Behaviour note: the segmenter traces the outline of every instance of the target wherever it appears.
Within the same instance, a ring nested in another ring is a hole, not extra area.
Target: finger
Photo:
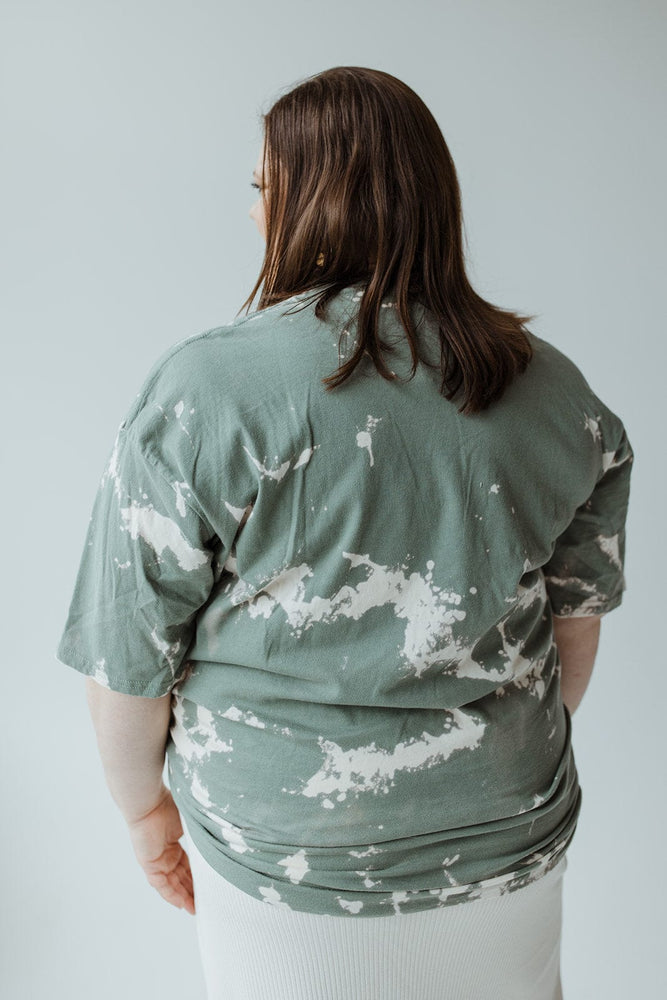
[[[182,885],[176,871],[169,873],[157,873],[150,876],[148,880],[152,887],[156,889],[165,900],[178,908],[185,908],[190,914],[195,914],[194,895],[190,890]]]
[[[179,885],[175,887],[169,886],[158,890],[161,896],[168,902],[176,907],[185,909],[194,916],[195,910],[194,897]]]
[[[188,902],[192,904],[192,910],[189,911],[194,913],[194,888],[192,876],[189,867],[190,866],[179,868],[179,876],[182,889]]]
[[[191,867],[187,853],[183,852],[182,857],[177,867],[182,884],[186,887],[191,894],[193,893],[193,880]]]
[[[183,851],[172,871],[177,873],[180,880],[183,884],[187,884],[190,890],[192,890],[192,873],[187,854],[186,855]]]
[[[193,883],[193,879],[191,871],[189,867],[185,867],[181,872],[181,881],[191,893],[194,888]]]

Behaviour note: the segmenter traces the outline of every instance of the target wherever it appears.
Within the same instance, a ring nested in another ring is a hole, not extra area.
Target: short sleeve
[[[168,694],[185,671],[187,649],[193,637],[196,615],[208,598],[215,580],[212,566],[215,534],[193,501],[182,473],[173,475],[148,448],[134,427],[122,423],[97,492],[66,622],[55,658],[117,692],[154,698]]]
[[[620,605],[626,586],[625,572],[626,522],[629,500],[631,471],[634,453],[622,424],[614,448],[608,449],[600,434],[601,460],[601,473],[589,498],[578,508],[572,521],[557,539],[550,560],[542,567],[553,615],[557,617],[582,617],[604,615]]]

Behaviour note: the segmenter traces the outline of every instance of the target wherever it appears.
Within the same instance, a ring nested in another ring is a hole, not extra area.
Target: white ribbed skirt
[[[195,901],[197,934],[208,1000],[562,1000],[560,965],[563,877],[568,863],[566,855],[544,876],[511,893],[408,914],[364,918],[314,914],[274,907],[243,892],[216,872],[196,849],[184,823],[185,844],[192,870]]]

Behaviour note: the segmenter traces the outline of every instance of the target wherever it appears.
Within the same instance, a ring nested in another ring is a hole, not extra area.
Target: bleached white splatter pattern
[[[356,438],[356,443],[358,447],[367,450],[370,458],[370,465],[374,466],[374,459],[372,451],[372,436],[378,424],[383,419],[380,417],[374,417],[368,414],[365,429],[357,433]]]
[[[187,482],[182,481],[180,482],[173,482],[172,486],[176,494],[176,506],[178,512],[183,519],[186,515],[186,502],[182,492],[185,490],[191,492]]]
[[[205,565],[209,560],[209,554],[191,546],[176,523],[150,506],[142,506],[133,501],[130,506],[120,508],[121,516],[134,541],[141,536],[160,556],[167,548],[173,553],[180,567],[187,571],[195,570]]]
[[[427,574],[423,576],[414,572],[407,577],[403,569],[393,570],[375,563],[366,555],[342,552],[353,566],[366,566],[369,576],[354,587],[345,585],[329,599],[316,596],[307,601],[303,581],[313,573],[306,563],[290,567],[262,588],[262,594],[257,596],[240,580],[229,597],[233,603],[240,603],[254,597],[254,602],[247,607],[252,618],[261,615],[268,619],[278,603],[284,611],[296,637],[317,622],[335,622],[340,616],[359,620],[371,608],[392,604],[396,619],[407,619],[402,654],[411,671],[419,678],[434,662],[448,661],[454,664],[456,676],[488,681],[492,677],[502,680],[521,675],[527,669],[542,666],[523,660],[520,643],[508,644],[499,625],[506,661],[484,667],[473,658],[472,650],[453,637],[452,625],[465,619],[467,613],[459,608],[461,596],[432,585],[434,563],[429,561]],[[539,576],[530,588],[519,586],[517,594],[506,599],[518,609],[528,607],[536,600],[545,598],[544,580]]]
[[[615,467],[623,463],[620,459],[616,461],[616,452],[612,451],[604,451],[602,454],[602,473],[606,472],[611,468]]]
[[[599,425],[600,417],[595,418],[585,413],[584,418],[584,426],[592,435],[594,440],[598,441],[602,438],[600,427]]]
[[[518,812],[520,814],[531,810],[538,807],[540,805],[546,800],[546,796],[542,796],[537,793],[534,793],[531,804],[529,806],[519,809]]]
[[[243,711],[232,705],[225,711],[221,713],[222,716],[234,721],[241,721],[250,726],[255,728],[264,729],[266,724],[260,720],[250,711]]]
[[[607,556],[610,560],[619,570],[623,569],[620,553],[619,542],[619,537],[618,533],[612,536],[596,535],[596,541],[601,549]]]
[[[300,453],[292,469],[296,469],[305,465],[309,462],[316,449],[320,448],[320,445],[315,445],[305,449]]]
[[[94,680],[101,685],[107,688],[110,688],[110,682],[105,668],[106,662],[105,658],[101,658],[95,662],[95,671],[93,675]]]
[[[362,870],[354,872],[360,877],[365,888],[370,889],[382,884],[382,879],[372,879],[367,871]]]
[[[225,561],[224,565],[224,569],[234,576],[238,577],[237,566],[237,559],[235,554],[233,550],[232,550]]]
[[[606,595],[602,594],[598,586],[577,576],[560,577],[549,575],[549,584],[566,590],[571,590],[578,595],[575,606],[565,604],[560,610],[562,615],[553,614],[553,617],[583,617],[599,614],[600,602],[606,600]],[[581,593],[588,593],[588,597],[582,599]]]
[[[309,870],[305,850],[302,848],[296,853],[278,861],[277,864],[285,867],[287,876],[294,885],[300,883],[305,875]]]
[[[250,459],[261,474],[261,478],[270,478],[279,483],[291,468],[294,470],[308,464],[314,453],[321,445],[314,445],[301,451],[296,458],[292,466],[292,459],[286,460],[274,468],[269,468],[252,455],[246,446],[243,447]]]
[[[255,850],[249,846],[244,838],[243,831],[237,826],[226,820],[215,811],[209,810],[206,815],[219,826],[222,837],[232,850],[241,854]]]
[[[223,717],[230,720],[240,722],[255,729],[267,729],[279,735],[288,736],[292,736],[292,730],[290,727],[271,724],[268,728],[265,722],[257,718],[255,714],[250,711],[242,711],[237,706],[233,705],[223,712],[218,713]]]
[[[390,901],[396,915],[401,915],[400,905],[409,901],[411,894],[407,891],[399,891],[391,893]]]
[[[238,604],[256,598],[247,610],[251,617],[263,616],[268,618],[278,603],[283,608],[294,635],[298,636],[317,622],[332,622],[343,616],[357,620],[371,609],[388,604],[393,605],[395,617],[407,621],[402,653],[413,672],[419,677],[434,662],[445,657],[459,658],[461,651],[452,638],[452,625],[466,617],[466,612],[460,609],[461,595],[437,587],[432,584],[432,561],[425,577],[414,571],[406,576],[405,567],[393,569],[374,562],[366,555],[345,552],[341,555],[349,561],[352,567],[363,566],[368,570],[367,579],[354,586],[344,585],[331,598],[315,597],[307,601],[303,581],[314,573],[306,563],[289,567],[262,588],[261,597],[242,580],[237,583],[230,596],[232,603]],[[466,676],[470,676],[471,663],[466,663]],[[479,674],[488,680],[488,673]]]
[[[485,722],[461,709],[444,712],[448,725],[440,735],[423,732],[422,737],[400,742],[391,750],[379,747],[374,743],[344,751],[336,742],[319,737],[318,742],[325,759],[320,769],[307,780],[300,793],[307,797],[336,795],[337,801],[344,801],[348,793],[381,792],[387,793],[397,773],[431,767],[446,760],[456,751],[473,750],[479,746],[486,728]]]
[[[207,809],[211,809],[213,806],[208,789],[203,785],[197,772],[195,770],[191,776],[190,789],[194,798]]]
[[[602,474],[606,473],[610,469],[622,465],[627,456],[624,455],[617,458],[617,453],[612,450],[606,450],[602,452]],[[595,418],[585,415],[584,425],[591,433],[595,441],[603,440],[600,425],[601,416]]]
[[[452,876],[449,870],[450,866],[456,863],[461,857],[461,855],[457,853],[452,858],[446,857],[442,860],[443,870],[443,874],[449,881],[451,886],[457,886],[460,884],[454,876]]]
[[[500,621],[497,626],[502,642],[501,656],[505,657],[515,687],[529,687],[531,694],[535,694],[541,701],[546,689],[541,676],[545,665],[549,658],[550,649],[546,649],[541,657],[526,658],[522,652],[525,640],[521,637],[511,642],[507,635],[506,621]],[[545,581],[542,574],[537,574],[532,586],[526,587],[519,584],[517,598],[514,611],[524,611],[536,602],[543,607],[547,599]]]
[[[172,710],[175,720],[171,727],[170,733],[179,754],[187,765],[201,761],[209,757],[213,753],[232,753],[234,743],[221,740],[216,733],[212,712],[202,706],[197,706],[196,724],[186,723],[184,703],[182,697],[176,695],[172,696]]]
[[[375,845],[370,845],[366,850],[362,851],[358,851],[350,850],[349,852],[350,856],[361,858],[384,853],[384,851]]]
[[[497,483],[493,483],[489,490],[490,494],[491,492],[496,494],[499,493],[500,485]]]
[[[263,898],[263,901],[271,905],[280,907],[284,909],[292,909],[289,905],[281,900],[281,894],[273,887],[258,886],[258,890]]]
[[[272,469],[268,468],[250,453],[247,447],[243,446],[244,450],[253,463],[260,472],[262,479],[266,477],[270,478],[278,482],[283,479],[289,469],[291,464],[291,459],[279,464],[278,468]]]
[[[150,636],[153,643],[158,651],[163,654],[169,666],[173,676],[175,676],[175,670],[178,664],[177,656],[181,649],[182,644],[180,640],[170,644],[158,636],[157,631],[157,627],[154,627]]]
[[[347,900],[339,896],[336,897],[336,898],[341,908],[351,913],[356,914],[360,912],[363,908],[363,902],[359,900]]]
[[[184,400],[180,400],[173,408],[173,411],[176,417],[179,426],[184,433],[189,439],[192,446],[194,449],[194,442],[188,429],[181,419],[185,408]],[[163,407],[156,403],[158,409],[162,412],[164,419],[168,421],[169,419]],[[194,408],[191,408],[189,412],[190,414],[194,413]]]
[[[236,521],[240,522],[248,508],[236,507],[232,505],[225,500],[224,503],[225,507]]]
[[[116,496],[120,499],[122,493],[119,466],[120,441],[125,422],[123,421],[118,427],[109,461],[100,481],[100,488],[101,490],[109,479],[113,482],[113,489]]]

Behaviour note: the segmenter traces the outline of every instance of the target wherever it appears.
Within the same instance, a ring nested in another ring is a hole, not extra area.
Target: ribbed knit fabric
[[[560,965],[563,878],[567,865],[567,855],[543,877],[512,893],[421,912],[355,919],[297,911],[258,901],[225,880],[203,859],[185,830],[185,843],[193,873],[198,938],[208,1000],[562,1000]]]

